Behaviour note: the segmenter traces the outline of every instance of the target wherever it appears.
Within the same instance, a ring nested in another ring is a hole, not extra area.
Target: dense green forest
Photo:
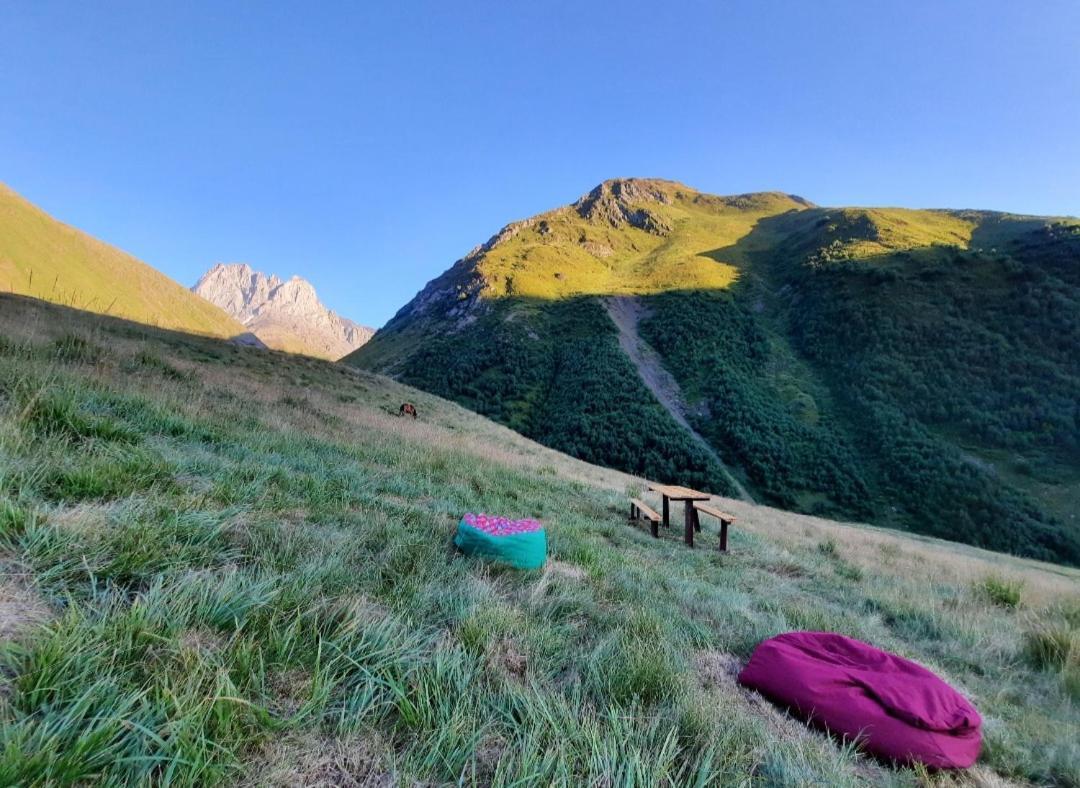
[[[692,424],[715,446],[730,465],[741,470],[747,482],[759,497],[777,505],[832,516],[869,517],[873,512],[868,500],[868,486],[842,424],[838,424],[823,408],[817,389],[753,311],[752,301],[728,291],[713,293],[667,293],[646,299],[652,315],[642,323],[642,336],[661,354],[668,369],[673,371],[698,414]]]
[[[993,254],[945,249],[892,255],[870,267],[850,262],[821,267],[789,266],[792,298],[789,332],[793,343],[829,383],[857,438],[861,454],[876,464],[879,496],[906,513],[912,528],[985,546],[1074,563],[1080,562],[1080,542],[1075,525],[1069,528],[1012,485],[979,456],[986,450],[1006,450],[1016,471],[1052,482],[1077,467],[1080,445],[1080,287],[1076,228],[1052,227],[1026,235]]]
[[[649,298],[653,316],[642,327],[647,341],[662,354],[686,390],[705,406],[696,426],[745,474],[754,490],[774,504],[839,516],[866,518],[996,549],[1080,563],[1078,529],[1062,523],[980,457],[984,449],[1007,451],[1017,472],[1053,483],[1076,466],[1080,442],[1080,266],[1080,231],[1074,226],[1054,225],[1026,234],[993,253],[936,248],[883,255],[868,261],[785,246],[761,254],[753,271],[735,289],[718,293],[670,293]],[[870,234],[872,226],[859,224],[855,231]]]
[[[411,356],[400,376],[402,381],[459,402],[553,448],[584,460],[674,483],[684,484],[726,495],[732,492],[722,471],[647,391],[618,345],[615,328],[595,298],[545,303],[502,302],[481,319],[458,332],[433,335]]]

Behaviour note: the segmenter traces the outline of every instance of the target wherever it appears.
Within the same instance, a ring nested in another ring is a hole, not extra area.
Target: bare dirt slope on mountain
[[[753,498],[742,484],[731,474],[718,453],[691,425],[687,417],[688,407],[681,389],[673,376],[664,367],[660,357],[638,334],[638,323],[648,312],[638,297],[631,296],[614,296],[603,299],[607,312],[619,330],[619,345],[634,364],[642,380],[648,389],[679,424],[688,431],[698,444],[720,464],[741,499],[753,503]]]

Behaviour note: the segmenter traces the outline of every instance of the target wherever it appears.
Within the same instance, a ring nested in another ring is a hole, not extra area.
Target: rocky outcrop
[[[319,300],[313,285],[296,275],[285,282],[275,275],[268,276],[244,264],[217,264],[204,275],[192,289],[198,295],[221,308],[239,321],[264,343],[271,348],[335,360],[344,356],[361,346],[373,336],[374,330],[341,317],[324,306]]]
[[[620,179],[603,182],[572,205],[582,218],[594,223],[605,223],[616,229],[628,225],[656,235],[665,235],[671,232],[671,226],[656,213],[646,207],[649,202],[668,204],[672,203],[672,190],[678,185],[671,182],[641,179]]]

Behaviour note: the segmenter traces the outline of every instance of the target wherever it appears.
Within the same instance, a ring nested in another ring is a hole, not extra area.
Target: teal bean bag
[[[459,522],[453,543],[466,554],[503,562],[519,569],[539,569],[545,564],[547,546],[545,529],[540,522],[532,519],[512,520],[504,517],[467,513]]]

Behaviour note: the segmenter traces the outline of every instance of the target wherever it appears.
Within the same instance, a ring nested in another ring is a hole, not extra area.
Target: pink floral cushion
[[[506,536],[515,534],[528,533],[542,530],[543,526],[538,520],[529,519],[512,520],[506,517],[481,514],[466,513],[463,518],[465,523],[487,534],[494,536]]]

